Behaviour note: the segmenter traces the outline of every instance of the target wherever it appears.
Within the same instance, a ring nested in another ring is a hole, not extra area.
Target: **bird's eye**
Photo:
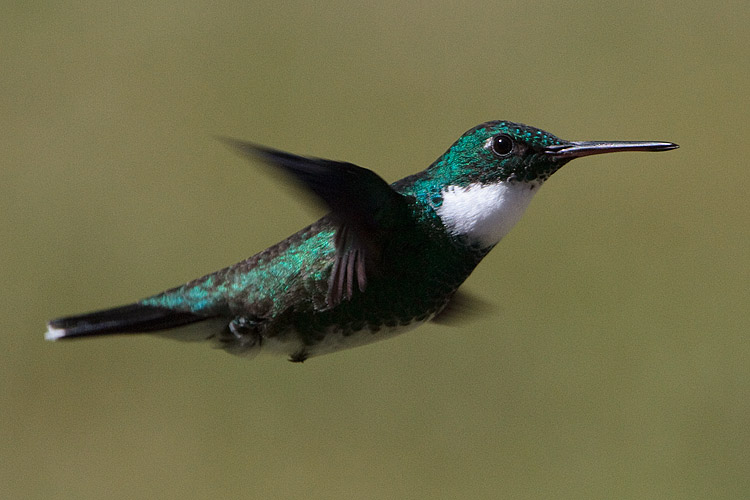
[[[506,156],[510,154],[513,148],[513,140],[508,135],[503,134],[492,137],[491,148],[494,154],[498,156]]]

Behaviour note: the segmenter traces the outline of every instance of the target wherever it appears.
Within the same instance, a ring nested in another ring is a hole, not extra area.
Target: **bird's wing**
[[[331,216],[338,226],[335,238],[336,254],[329,282],[327,299],[329,307],[333,307],[342,300],[351,298],[354,292],[355,284],[360,291],[365,291],[368,277],[377,272],[377,265],[384,245],[395,228],[404,222],[407,213],[408,199],[394,190],[388,183],[371,170],[349,163],[316,158],[303,157],[247,142],[225,138],[220,139],[245,156],[257,159],[291,174],[300,182],[324,201],[331,210]]]

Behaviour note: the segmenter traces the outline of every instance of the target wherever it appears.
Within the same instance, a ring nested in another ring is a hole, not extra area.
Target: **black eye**
[[[506,156],[512,152],[513,146],[513,141],[508,135],[503,134],[492,137],[491,146],[493,153],[499,156]]]

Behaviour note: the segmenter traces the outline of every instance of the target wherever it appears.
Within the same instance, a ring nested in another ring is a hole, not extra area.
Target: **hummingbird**
[[[671,142],[617,141],[567,141],[534,127],[507,121],[490,121],[471,128],[428,168],[389,184],[375,172],[350,163],[302,156],[235,139],[221,139],[241,154],[280,169],[322,200],[330,212],[293,235],[239,263],[127,305],[49,321],[45,339],[54,340],[114,334],[149,333],[180,340],[209,341],[231,353],[246,356],[262,351],[286,355],[291,362],[302,362],[308,358],[385,339],[447,314],[458,300],[457,290],[479,263],[517,223],[538,190],[549,177],[572,159],[598,154],[628,151],[666,151],[679,147]]]

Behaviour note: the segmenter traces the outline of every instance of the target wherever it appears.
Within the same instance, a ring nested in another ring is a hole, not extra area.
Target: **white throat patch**
[[[493,245],[500,241],[520,219],[534,195],[539,189],[540,183],[514,182],[498,182],[500,183],[483,185],[478,183],[471,184],[465,188],[454,186],[450,186],[442,191],[443,203],[435,210],[444,225],[452,234],[466,237],[473,243],[478,243],[485,247]]]

